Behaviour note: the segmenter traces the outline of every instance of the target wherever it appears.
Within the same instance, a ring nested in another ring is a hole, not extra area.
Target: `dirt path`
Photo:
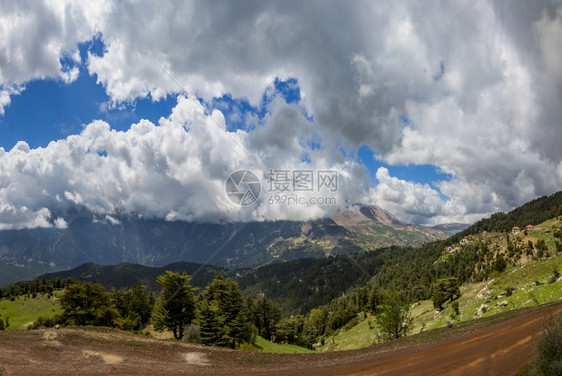
[[[0,375],[143,375],[218,374],[349,375],[515,375],[520,368],[533,360],[535,346],[542,327],[542,319],[562,310],[562,302],[550,305],[457,325],[450,329],[431,331],[394,342],[372,346],[363,350],[317,354],[282,355],[246,352],[192,345],[170,340],[150,339],[110,329],[58,329],[0,332]]]
[[[424,349],[410,351],[406,350],[404,354],[398,355],[391,353],[381,359],[373,360],[363,360],[340,369],[336,368],[330,369],[328,374],[335,375],[480,375],[515,375],[520,368],[534,359],[534,344],[540,332],[542,315],[534,315],[520,320],[511,320],[490,330],[481,330],[467,337],[441,343],[436,343]],[[309,375],[318,375],[328,373],[327,368],[316,371],[308,372]]]

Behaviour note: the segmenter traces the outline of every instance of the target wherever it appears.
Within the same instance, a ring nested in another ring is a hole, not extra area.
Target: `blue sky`
[[[83,125],[87,124],[94,120],[99,119],[107,121],[113,129],[124,131],[129,129],[130,125],[142,119],[147,119],[156,123],[161,116],[168,116],[176,103],[176,97],[171,95],[157,102],[152,101],[150,97],[136,100],[132,104],[124,103],[112,109],[110,105],[110,99],[102,85],[96,83],[96,76],[89,75],[85,63],[75,64],[71,59],[61,59],[61,65],[72,67],[76,66],[81,70],[77,80],[69,84],[57,79],[37,79],[26,83],[24,91],[19,95],[13,97],[10,105],[6,109],[4,117],[0,117],[0,146],[9,151],[19,141],[26,141],[31,148],[44,147],[51,141],[65,138],[70,135],[80,133]],[[80,44],[79,48],[82,61],[86,61],[88,51],[97,55],[103,55],[103,44],[98,37],[89,42]]]

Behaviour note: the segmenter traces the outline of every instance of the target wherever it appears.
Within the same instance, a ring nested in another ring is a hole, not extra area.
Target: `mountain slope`
[[[466,235],[477,234],[483,231],[489,231],[506,232],[511,230],[514,225],[524,229],[528,224],[535,225],[541,223],[551,218],[562,216],[562,191],[548,196],[543,196],[527,203],[507,213],[495,213],[489,218],[482,219],[471,226],[455,237],[454,242]]]
[[[253,295],[263,293],[278,303],[286,313],[303,313],[313,308],[327,303],[344,293],[367,282],[377,272],[394,248],[389,248],[367,253],[363,252],[351,255],[343,255],[318,259],[307,258],[285,262],[274,263],[253,269],[240,269],[231,271],[211,266],[185,262],[172,263],[163,267],[156,267],[127,263],[115,265],[99,265],[91,263],[83,264],[74,269],[41,275],[37,279],[73,278],[77,280],[93,283],[100,283],[107,288],[131,287],[137,283],[142,283],[155,290],[159,289],[155,278],[166,271],[185,272],[192,276],[192,284],[196,287],[205,287],[219,271],[238,282],[244,294]]]
[[[170,271],[182,273],[184,272],[192,276],[191,284],[195,287],[202,288],[211,282],[215,275],[220,272],[224,274],[226,269],[201,264],[185,262],[179,262],[167,265],[163,267],[154,267],[128,263],[123,263],[115,265],[99,265],[92,263],[87,263],[70,270],[41,275],[36,279],[44,279],[49,280],[57,278],[63,279],[72,278],[81,281],[93,283],[99,283],[108,289],[113,288],[129,288],[138,283],[140,283],[154,290],[161,288],[156,281],[157,277],[166,271]]]
[[[286,313],[305,313],[311,308],[327,304],[337,297],[369,282],[373,282],[382,289],[390,288],[404,292],[406,298],[411,301],[430,299],[432,283],[439,278],[455,277],[462,282],[474,280],[480,281],[493,273],[494,262],[497,258],[497,251],[505,252],[509,245],[504,234],[490,233],[461,242],[450,239],[426,243],[418,247],[400,247],[396,246],[378,249],[372,252],[362,252],[319,259],[308,258],[284,262],[279,262],[257,268],[226,271],[226,275],[236,279],[244,292],[248,294],[263,293],[280,304]],[[529,236],[536,245],[539,238],[545,240],[550,252],[541,257],[546,257],[556,251],[555,238],[558,233],[552,226],[559,228],[562,222],[544,222],[545,229],[530,232]],[[510,255],[504,256],[508,263],[514,264],[519,261],[513,257],[527,251],[522,247],[527,247],[529,241],[523,241],[523,233],[513,240],[516,247]],[[138,280],[130,280],[130,286]],[[111,282],[118,277],[112,277]]]
[[[93,220],[91,216],[79,216],[71,220],[67,229],[37,229],[0,232],[0,264],[0,286],[14,280],[3,278],[2,269],[21,269],[18,280],[33,278],[42,272],[64,270],[89,262],[100,264],[115,264],[123,262],[131,262],[146,265],[159,266],[179,261],[205,263],[232,268],[253,267],[277,260],[290,260],[305,257],[323,257],[327,254],[342,254],[362,250],[351,241],[349,232],[329,219],[314,221],[306,223],[286,221],[232,224],[201,224],[182,222],[168,222],[161,220],[145,220],[132,217],[121,217],[116,225]]]
[[[173,222],[124,215],[99,218],[89,212],[75,212],[64,217],[69,225],[64,229],[0,230],[0,286],[19,280],[31,279],[42,273],[65,270],[90,262],[101,264],[136,263],[151,266],[159,266],[181,261],[209,264],[231,268],[250,268],[276,261],[286,261],[310,257],[317,258],[374,249],[390,245],[418,245],[428,241],[445,237],[443,232],[420,226],[409,225],[399,221],[390,214],[377,207],[361,205],[341,213],[333,219],[329,218],[306,222],[286,221],[215,224],[188,223],[179,221]]]
[[[368,250],[395,245],[412,246],[417,246],[430,241],[441,239],[448,237],[446,233],[438,229],[404,223],[396,218],[392,214],[377,206],[371,205],[356,204],[345,210],[338,212],[333,218],[334,222],[352,232],[354,236],[363,247]]]

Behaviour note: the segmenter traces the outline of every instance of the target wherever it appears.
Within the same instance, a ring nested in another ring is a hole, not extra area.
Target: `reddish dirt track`
[[[515,375],[520,368],[533,360],[535,355],[533,346],[540,332],[540,325],[543,315],[534,315],[515,320],[510,320],[497,326],[490,330],[480,330],[476,333],[449,341],[445,340],[431,345],[424,349],[405,350],[403,354],[388,353],[385,357],[373,361],[363,360],[340,369],[321,370],[306,373],[317,375],[325,374],[336,375]]]
[[[456,325],[451,329],[442,329],[355,351],[302,355],[284,355],[244,352],[199,346],[172,341],[150,339],[110,329],[71,329],[0,332],[0,375],[153,375],[247,374],[312,375],[515,375],[519,369],[534,360],[536,343],[544,324],[543,320],[562,311],[562,302]]]

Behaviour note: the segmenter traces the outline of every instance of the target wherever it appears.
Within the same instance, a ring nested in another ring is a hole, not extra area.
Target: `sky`
[[[428,225],[455,222],[470,223],[499,211],[508,211],[530,200],[559,191],[562,186],[562,5],[560,1],[470,1],[444,2],[390,1],[111,1],[44,1],[0,1],[0,229],[65,228],[71,209],[85,209],[108,218],[118,213],[170,220],[214,222],[281,220],[310,220],[330,216],[350,203],[375,204],[389,211],[405,222]],[[225,187],[229,174],[241,170],[253,171],[261,182],[261,197],[247,206],[230,200]],[[315,187],[309,191],[270,191],[271,175],[283,172],[313,171]],[[320,190],[320,173],[337,171],[337,187]],[[285,195],[305,200],[290,204],[271,201]]]

